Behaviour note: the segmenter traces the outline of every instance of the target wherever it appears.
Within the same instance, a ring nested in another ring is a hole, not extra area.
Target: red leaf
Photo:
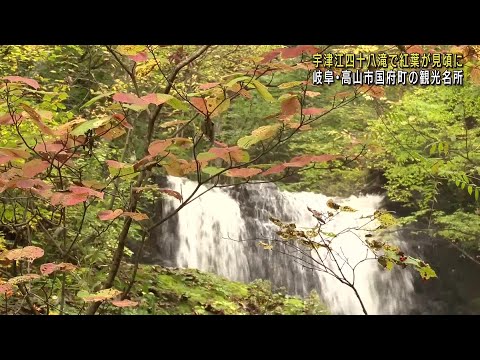
[[[39,159],[34,159],[24,164],[22,168],[23,174],[26,177],[31,178],[47,169],[50,165],[50,163],[46,161],[43,161]]]
[[[8,185],[9,188],[15,188],[26,189],[35,190],[35,187],[36,188],[42,191],[50,189],[52,186],[39,179],[18,179],[16,180],[12,180]]]
[[[103,199],[104,197],[104,193],[85,187],[77,186],[76,186],[73,185],[69,187],[69,190],[73,193],[71,194],[76,194],[81,195],[86,194],[90,196],[94,196],[98,198]]]
[[[85,202],[88,198],[88,193],[76,194],[74,194],[70,192],[57,192],[52,195],[52,196],[50,200],[51,205],[56,206],[56,205],[69,206],[73,206],[80,203]]]
[[[115,114],[111,116],[119,121],[123,121],[125,119],[125,115],[118,113]]]
[[[45,153],[58,153],[62,151],[65,147],[63,144],[53,143],[44,143],[40,144],[37,144],[34,149],[35,151]]]
[[[6,114],[0,117],[0,125],[9,125],[13,124],[21,119],[22,116],[20,115],[14,115],[14,119],[10,114]]]
[[[123,114],[118,114],[118,113],[113,115],[113,118],[119,121],[121,125],[128,129],[133,129],[133,126],[128,122]]]
[[[203,115],[207,115],[208,113],[207,106],[206,102],[204,98],[194,97],[195,98],[190,98],[189,101],[195,106],[196,110],[203,114]]]
[[[144,106],[144,105],[148,105],[148,102],[138,97],[134,94],[130,93],[115,93],[117,94],[113,95],[113,100],[124,103],[126,103]]]
[[[183,198],[181,194],[176,191],[169,189],[159,189],[160,192],[165,193],[176,198],[177,199],[182,202],[183,200]]]
[[[63,262],[58,264],[52,263],[46,263],[41,265],[40,267],[40,271],[42,275],[48,275],[56,271],[67,272],[67,271],[71,271],[76,269],[76,266],[70,263],[63,263]]]
[[[262,170],[257,168],[242,168],[240,169],[231,169],[226,172],[226,175],[232,177],[240,177],[247,178],[258,174],[262,172]]]
[[[285,164],[278,164],[263,172],[261,175],[265,176],[268,175],[280,173],[284,171],[286,167],[285,168]]]
[[[98,214],[98,218],[103,221],[113,220],[120,216],[123,212],[123,210],[121,209],[117,209],[113,211],[112,210],[108,210],[100,211]]]
[[[57,264],[57,270],[64,272],[72,271],[76,269],[77,267],[74,265],[70,263],[62,263],[64,262]]]
[[[117,307],[123,308],[126,307],[134,307],[138,305],[139,303],[135,301],[131,301],[131,300],[126,299],[124,300],[119,300],[111,301],[111,304]]]
[[[315,116],[324,114],[328,110],[321,108],[317,108],[311,107],[313,108],[307,108],[303,109],[303,114],[306,115],[310,115]]]
[[[290,116],[300,112],[301,106],[300,102],[296,96],[294,96],[282,101],[281,106],[282,114],[285,116]]]
[[[34,88],[34,89],[38,89],[40,87],[39,83],[35,80],[28,78],[17,76],[7,76],[2,79],[12,82],[19,82],[24,83]]]
[[[40,273],[43,275],[48,275],[52,273],[57,269],[57,265],[53,263],[45,263],[40,266]]]
[[[22,179],[15,181],[14,187],[16,187],[22,189],[27,189],[31,188],[35,185],[35,181],[32,179]]]
[[[6,155],[0,154],[0,165],[1,165],[5,164],[14,159],[15,159],[15,157],[10,155]]]
[[[40,130],[44,133],[50,135],[55,135],[55,132],[52,130],[46,125],[43,122],[40,115],[32,108],[25,104],[21,104],[22,108],[26,111],[31,119]]]
[[[142,213],[130,212],[125,212],[120,216],[126,216],[132,218],[133,220],[140,221],[144,220],[149,219],[148,215]]]
[[[414,53],[416,53],[423,54],[424,52],[422,47],[418,45],[414,45],[410,47],[405,51],[409,54]]]
[[[0,154],[2,154],[8,156],[12,156],[16,158],[28,159],[31,155],[26,151],[22,149],[12,148],[1,147],[0,150]]]
[[[3,299],[12,295],[13,295],[13,291],[14,289],[12,284],[6,283],[2,283],[4,284],[0,284],[0,295]]]
[[[289,48],[285,48],[281,50],[282,58],[285,59],[294,58],[301,55],[304,52],[312,55],[318,52],[319,50],[320,49],[310,45],[300,45],[302,46],[298,46]]]
[[[26,246],[26,247],[19,249],[12,250],[8,251],[5,257],[10,260],[25,260],[32,261],[43,256],[44,254],[44,250],[38,247],[34,246]]]
[[[171,145],[172,145],[173,141],[172,139],[168,139],[164,140],[157,140],[151,143],[148,148],[148,151],[150,155],[155,156],[162,153]]]
[[[325,154],[321,155],[303,155],[295,157],[290,160],[290,162],[283,164],[287,167],[302,167],[307,165],[312,162],[327,162],[333,160],[337,158],[338,157],[334,155]]]
[[[208,151],[213,154],[219,158],[221,158],[226,161],[228,161],[229,157],[228,158],[229,151],[230,153],[229,148],[223,148],[213,147]]]
[[[284,164],[285,167],[303,167],[309,164],[310,162],[311,161],[303,160],[299,160],[295,161],[291,161],[287,163]]]
[[[106,160],[105,162],[107,163],[108,167],[110,167],[116,169],[121,169],[129,165],[130,164],[123,163],[113,160]]]
[[[67,206],[71,206],[84,202],[88,199],[88,194],[84,193],[85,194],[71,194],[65,195],[63,199],[62,200],[63,205]]]
[[[334,160],[338,158],[338,156],[334,155],[326,154],[322,154],[324,155],[319,155],[311,156],[311,162],[326,162]]]
[[[278,56],[281,52],[281,50],[279,49],[277,49],[263,55],[263,60],[259,63],[267,63],[269,62]]]
[[[154,160],[155,156],[156,155],[147,155],[147,156],[136,162],[133,166],[134,171],[138,171],[139,168],[149,163]]]
[[[211,88],[215,87],[221,83],[215,82],[212,83],[206,83],[199,85],[199,89],[202,90],[207,90]]]
[[[134,61],[138,63],[139,62],[143,62],[147,60],[148,58],[146,52],[141,52],[135,55],[128,55],[128,59],[129,58]]]

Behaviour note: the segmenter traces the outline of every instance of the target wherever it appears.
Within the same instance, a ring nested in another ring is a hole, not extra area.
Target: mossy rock
[[[249,284],[232,281],[217,275],[200,271],[195,269],[181,269],[142,265],[139,268],[135,284],[131,292],[131,299],[139,302],[139,306],[134,308],[117,309],[107,303],[104,308],[104,313],[165,315],[210,314],[232,315],[265,314],[290,314],[294,315],[307,314],[318,314],[324,315],[328,313],[325,306],[321,302],[317,294],[313,292],[310,296],[304,299],[288,295],[282,290],[273,290],[270,282],[263,280],[257,280]],[[131,270],[131,265],[123,267],[122,276],[127,278]]]

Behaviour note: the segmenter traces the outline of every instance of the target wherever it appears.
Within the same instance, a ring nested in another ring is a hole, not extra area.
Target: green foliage
[[[294,315],[303,314],[329,314],[314,291],[307,299],[287,295],[280,289],[274,291],[268,281],[258,280],[248,284],[230,281],[222,277],[192,269],[179,269],[163,268],[156,266],[141,266],[138,273],[138,280],[132,293],[132,299],[139,301],[140,305],[136,308],[124,310],[124,313],[135,314],[270,314],[290,314]]]
[[[467,83],[464,87],[458,88],[446,87],[417,89],[405,94],[400,102],[392,104],[389,112],[377,119],[369,121],[369,129],[374,140],[373,147],[369,157],[373,166],[383,168],[387,183],[385,187],[391,200],[401,203],[412,210],[415,216],[407,221],[429,219],[430,224],[437,224],[438,234],[455,241],[465,241],[467,247],[480,229],[477,212],[480,162],[480,129],[477,119],[480,115],[480,105],[478,101],[480,87]]]

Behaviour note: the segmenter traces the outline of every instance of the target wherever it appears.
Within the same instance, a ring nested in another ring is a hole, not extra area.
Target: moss
[[[144,265],[139,267],[137,279],[131,293],[131,299],[140,302],[139,307],[120,310],[110,309],[111,305],[106,304],[104,309],[105,313],[140,314],[154,314],[158,315],[179,314],[223,314],[227,315],[236,314],[327,314],[325,306],[320,302],[318,295],[304,299],[287,295],[281,290],[273,291],[270,282],[262,280],[257,280],[249,284],[231,281],[219,276],[194,269],[175,269]],[[131,264],[122,269],[122,276],[128,277],[131,270]]]

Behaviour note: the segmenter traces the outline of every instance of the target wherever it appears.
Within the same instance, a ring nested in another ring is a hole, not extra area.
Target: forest
[[[0,45],[0,315],[207,315],[480,314],[480,135],[480,46],[471,45]]]

